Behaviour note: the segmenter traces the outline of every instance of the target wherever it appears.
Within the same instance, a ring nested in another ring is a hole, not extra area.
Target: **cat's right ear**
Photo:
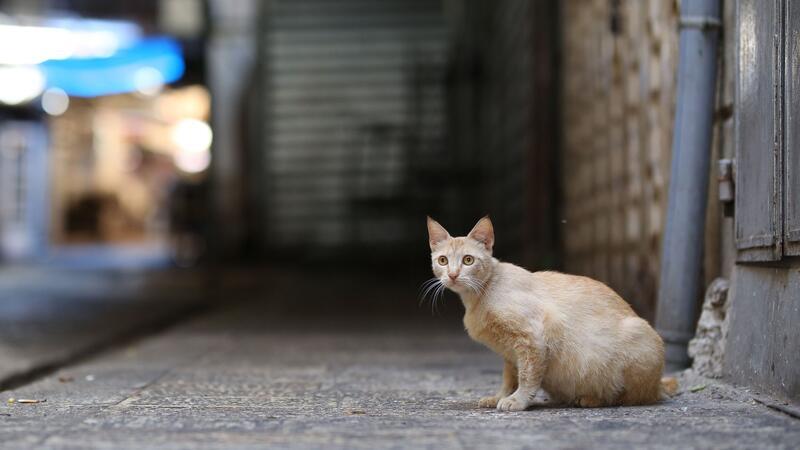
[[[429,244],[432,251],[437,244],[451,238],[447,230],[429,216],[427,218],[427,225],[429,237]]]
[[[486,250],[491,253],[494,243],[494,232],[492,223],[488,215],[480,219],[467,236],[483,244]]]

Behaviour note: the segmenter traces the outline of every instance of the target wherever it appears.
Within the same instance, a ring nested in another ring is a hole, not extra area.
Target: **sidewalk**
[[[800,440],[800,421],[754,402],[748,393],[701,379],[684,377],[682,394],[656,406],[591,409],[541,407],[515,414],[476,408],[477,399],[494,391],[500,379],[500,360],[490,352],[468,340],[459,323],[457,305],[448,305],[451,315],[431,316],[429,309],[417,309],[415,300],[399,290],[392,294],[347,280],[300,280],[270,283],[273,291],[267,298],[211,314],[136,344],[61,370],[30,385],[0,394],[0,447],[7,448],[329,448],[743,448],[796,448]],[[5,403],[11,397],[47,401],[37,404]]]
[[[150,329],[165,325],[202,307],[206,301],[207,284],[200,273],[169,270],[139,270],[135,271],[70,269],[38,266],[4,267],[0,268],[0,390],[19,383],[28,377],[82,357],[119,341],[144,333]]]

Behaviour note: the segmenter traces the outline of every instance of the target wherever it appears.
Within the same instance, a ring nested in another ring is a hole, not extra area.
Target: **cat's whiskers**
[[[431,302],[431,313],[435,315],[439,315],[439,307],[444,301],[444,295],[447,287],[441,279],[434,277],[422,283],[419,290],[420,296],[419,305],[421,306],[426,300]],[[460,283],[476,295],[481,296],[485,295],[486,291],[484,283],[480,282],[479,280],[468,277],[459,278]]]
[[[440,281],[438,277],[432,277],[421,284],[420,288],[420,292],[421,291],[432,284],[434,284],[439,281]]]
[[[444,292],[445,286],[439,278],[434,277],[421,284],[420,291],[422,292],[419,304],[421,305],[426,299],[430,301],[432,314],[438,314],[438,307],[437,302]]]
[[[432,311],[434,314],[438,314],[438,306],[437,304],[439,299],[443,299],[443,295],[445,290],[445,287],[443,283],[439,283],[434,293],[433,298],[432,307]]]
[[[434,277],[422,283],[422,284],[419,290],[419,294],[420,298],[419,305],[421,305],[427,297],[432,291],[432,290],[436,288],[437,284],[441,283],[440,279]]]
[[[485,285],[478,280],[471,278],[465,278],[461,281],[477,295],[481,296],[485,295]]]
[[[433,314],[435,314],[437,310],[437,300],[439,291],[444,287],[441,282],[433,285],[433,287],[427,297],[430,302],[431,312]]]

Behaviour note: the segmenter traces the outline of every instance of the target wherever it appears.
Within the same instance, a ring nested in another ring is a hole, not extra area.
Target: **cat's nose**
[[[454,273],[450,272],[452,273],[448,273],[449,278],[454,281],[458,278],[459,274],[460,273]]]

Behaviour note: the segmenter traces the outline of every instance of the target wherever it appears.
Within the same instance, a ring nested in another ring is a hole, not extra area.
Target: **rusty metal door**
[[[780,187],[781,183],[782,149],[780,135],[780,105],[777,101],[780,89],[780,23],[779,6],[776,0],[742,0],[739,4],[739,42],[737,80],[736,90],[738,102],[735,119],[736,153],[737,162],[735,204],[735,238],[739,261],[773,261],[781,258],[782,227],[780,219],[782,211]]]

